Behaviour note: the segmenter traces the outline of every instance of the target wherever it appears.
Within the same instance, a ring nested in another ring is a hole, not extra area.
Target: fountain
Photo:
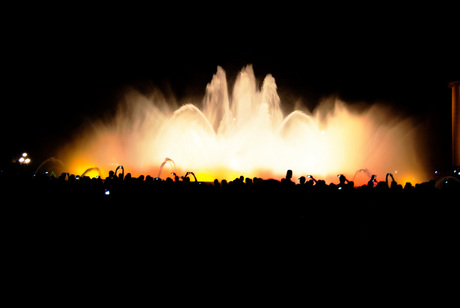
[[[174,173],[175,173],[175,164],[173,160],[167,157],[166,157],[164,161],[161,165],[159,169],[158,175],[157,177],[158,179],[162,178],[160,177],[164,166],[165,166],[165,164],[169,162],[172,166],[173,168],[173,172],[172,170],[171,174]]]
[[[92,172],[96,172],[99,174],[96,176],[101,177],[101,173],[99,168],[97,167],[92,167],[87,169],[86,169],[81,176],[82,178],[86,176],[91,177],[90,175]]]
[[[64,163],[60,160],[54,157],[50,157],[41,162],[40,164],[36,169],[34,173],[35,176],[44,173],[58,177],[61,173],[65,171]]]
[[[325,100],[312,112],[305,110],[294,110],[284,117],[281,108],[281,102],[274,77],[267,74],[259,90],[252,66],[247,66],[237,75],[231,96],[227,84],[226,72],[220,67],[206,88],[206,93],[202,101],[189,99],[186,104],[176,106],[159,95],[148,98],[136,92],[128,93],[125,102],[110,122],[96,121],[74,142],[64,149],[61,153],[72,172],[77,172],[85,165],[96,165],[106,172],[115,168],[121,162],[132,174],[143,174],[147,170],[158,171],[159,178],[165,164],[169,162],[176,173],[176,164],[180,173],[191,169],[201,181],[211,181],[215,179],[232,179],[242,174],[249,177],[281,178],[289,168],[297,175],[310,174],[323,179],[336,179],[336,173],[352,175],[358,170],[367,168],[382,179],[389,170],[399,170],[398,177],[420,181],[425,179],[423,155],[419,150],[417,130],[411,119],[403,118],[383,104],[373,104],[362,110],[358,111],[336,98],[331,97]]]

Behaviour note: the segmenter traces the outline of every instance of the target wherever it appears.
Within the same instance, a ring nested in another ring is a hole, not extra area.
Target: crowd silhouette
[[[57,195],[61,194],[60,189],[78,187],[84,200],[86,193],[84,188],[97,187],[98,191],[103,191],[102,196],[110,196],[117,195],[118,191],[123,191],[138,186],[135,190],[156,194],[166,191],[179,193],[177,197],[182,197],[180,190],[186,189],[190,192],[196,191],[200,193],[217,193],[230,191],[235,194],[254,191],[260,193],[264,192],[289,194],[304,193],[352,193],[356,195],[370,193],[416,193],[420,194],[452,192],[460,192],[460,171],[455,170],[449,175],[414,185],[409,182],[402,184],[397,182],[393,174],[387,173],[384,181],[378,181],[376,175],[370,175],[367,185],[357,186],[343,174],[337,174],[338,184],[332,182],[328,184],[325,180],[315,178],[311,175],[301,176],[295,181],[292,170],[287,170],[285,177],[280,180],[264,179],[256,177],[252,178],[241,176],[229,181],[216,179],[212,182],[200,182],[192,171],[186,172],[184,176],[180,176],[174,172],[164,179],[157,177],[141,175],[135,178],[129,172],[125,174],[124,166],[118,166],[115,171],[111,170],[106,178],[99,176],[90,178],[86,173],[95,170],[99,172],[98,168],[88,169],[82,176],[66,173],[56,176],[54,171],[35,174],[16,172],[0,172],[1,187],[6,188],[5,192],[12,191],[16,189],[40,187],[40,190],[48,190]],[[138,199],[135,194],[128,196],[134,199]]]
[[[164,276],[169,277],[171,269],[216,268],[222,264],[230,269],[235,267],[248,269],[247,258],[254,255],[260,265],[268,258],[290,263],[294,256],[301,259],[300,267],[316,269],[320,263],[327,267],[346,257],[345,249],[361,252],[359,262],[375,260],[375,256],[394,253],[400,256],[414,249],[418,253],[410,260],[416,260],[431,251],[441,256],[447,255],[458,234],[458,175],[444,178],[442,187],[435,180],[414,185],[397,183],[390,173],[380,182],[373,176],[366,185],[358,187],[343,174],[339,174],[337,183],[328,183],[311,175],[303,175],[296,179],[290,169],[282,180],[243,177],[206,183],[200,182],[191,171],[181,176],[175,173],[163,180],[149,175],[134,177],[121,166],[104,178],[81,176],[65,173],[57,177],[49,173],[36,174],[0,173],[3,225],[8,242],[3,248],[21,256],[13,261],[23,267],[32,259],[37,263],[55,266],[57,255],[64,260],[59,269],[69,266],[95,267],[94,255],[103,254],[102,264],[111,264],[113,271],[126,262],[131,266],[144,256],[148,263],[167,270]],[[274,266],[271,260],[267,267]]]

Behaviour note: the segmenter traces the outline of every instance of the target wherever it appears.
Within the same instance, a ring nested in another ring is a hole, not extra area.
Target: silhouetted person
[[[288,169],[290,170],[287,170],[286,175],[286,179],[287,181],[291,181],[292,175],[292,170]]]
[[[76,178],[74,174],[71,174],[69,177],[68,182],[73,183],[75,182]]]
[[[61,173],[61,174],[58,179],[58,180],[63,182],[64,181],[66,180],[66,177],[69,178],[69,174],[67,173]]]
[[[306,178],[303,176],[302,175],[299,179],[299,181],[300,185],[304,185],[306,181]]]
[[[118,174],[118,180],[123,181],[124,177],[124,167],[120,165],[120,166],[117,167],[115,171],[115,177],[117,174],[118,170],[122,169],[121,170],[121,172],[122,173]]]
[[[290,185],[295,185],[295,184],[292,180],[292,170],[288,169],[286,173],[286,177],[280,181],[283,183],[281,184]]]
[[[402,185],[397,184],[397,183],[392,174],[391,173],[387,173],[386,178],[386,182],[388,186],[389,186],[392,191],[401,191],[402,189]],[[391,184],[388,183],[388,178],[391,177]]]
[[[172,172],[171,175],[174,175],[174,182],[178,183],[180,180],[180,178],[176,173]]]
[[[368,185],[369,188],[373,188],[377,186],[378,182],[377,183],[376,175],[372,175],[370,180],[367,185]]]
[[[317,180],[315,186],[314,185],[315,190],[319,191],[323,191],[327,189],[327,186],[325,180]]]
[[[406,182],[404,187],[404,191],[407,192],[413,191],[414,187],[413,186],[410,182]]]
[[[348,182],[348,181],[344,175],[342,174],[340,174],[338,175],[339,179],[339,183],[340,181],[339,185],[342,186],[346,185]]]

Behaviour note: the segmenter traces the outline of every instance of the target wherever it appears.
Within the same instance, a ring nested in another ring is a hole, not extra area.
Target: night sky
[[[18,153],[28,151],[41,159],[50,156],[88,119],[96,119],[113,110],[128,85],[147,92],[156,87],[180,100],[189,97],[201,98],[218,65],[224,67],[231,86],[238,71],[247,64],[252,64],[260,85],[266,74],[270,73],[275,77],[284,109],[289,110],[299,99],[308,109],[312,110],[323,96],[337,95],[348,102],[384,102],[395,106],[404,113],[427,121],[427,135],[442,153],[438,158],[445,159],[449,148],[451,93],[447,83],[460,79],[458,24],[454,35],[456,9],[450,6],[407,8],[393,6],[353,7],[349,4],[338,7],[289,6],[251,9],[235,3],[215,7],[135,7],[11,7],[3,10],[2,33],[2,127],[2,164]]]

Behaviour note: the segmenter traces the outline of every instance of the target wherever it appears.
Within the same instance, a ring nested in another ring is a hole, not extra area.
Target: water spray
[[[85,175],[86,177],[86,174],[92,171],[97,171],[99,175],[99,179],[101,177],[101,173],[99,168],[97,167],[93,167],[86,169],[84,173],[81,176],[82,179]]]
[[[38,175],[37,174],[42,168],[44,166],[47,164],[51,164],[53,168],[51,171],[52,172],[56,171],[53,169],[61,168],[59,169],[63,170],[65,169],[64,164],[62,161],[54,157],[50,157],[46,159],[37,167],[37,168],[34,173],[34,176]],[[22,157],[26,157],[28,153],[24,153],[23,152]]]
[[[165,167],[165,164],[169,162],[171,164],[172,164],[174,172],[173,170],[173,174],[174,173],[176,172],[176,168],[175,164],[173,160],[167,157],[166,157],[162,164],[160,165],[159,172],[157,178],[158,179],[162,178],[161,177],[161,175],[164,165]]]
[[[241,70],[233,84],[233,89],[229,89],[224,70],[219,67],[206,89],[204,100],[188,101],[176,110],[170,107],[175,105],[156,98],[148,98],[139,93],[130,93],[125,109],[121,107],[110,123],[98,122],[62,153],[69,170],[74,173],[86,166],[96,165],[106,169],[116,161],[122,161],[132,174],[142,174],[146,168],[153,170],[160,180],[165,164],[170,163],[172,173],[177,171],[174,161],[166,156],[172,157],[190,170],[194,170],[200,178],[230,178],[238,174],[245,174],[249,177],[264,176],[261,171],[270,177],[281,178],[287,169],[291,169],[296,173],[305,170],[324,178],[332,179],[339,171],[350,175],[362,166],[366,166],[382,178],[388,170],[401,170],[399,176],[423,179],[425,161],[417,141],[423,141],[412,119],[405,118],[386,105],[376,103],[359,111],[334,97],[323,99],[312,112],[305,110],[295,110],[284,116],[282,112],[281,103],[274,77],[267,74],[260,89],[251,65]]]

